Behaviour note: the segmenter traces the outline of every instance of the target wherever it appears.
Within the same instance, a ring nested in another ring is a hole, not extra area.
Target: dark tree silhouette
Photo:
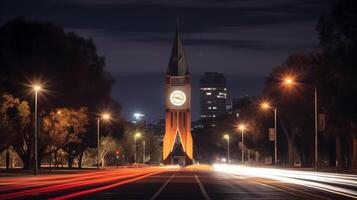
[[[337,165],[343,167],[357,167],[357,78],[356,80],[357,71],[357,2],[353,0],[338,0],[329,13],[321,17],[317,26],[319,34],[320,44],[325,54],[328,61],[323,70],[323,76],[320,76],[320,80],[323,90],[326,94],[326,102],[330,120],[328,121],[329,131],[335,135],[336,151],[336,157]]]
[[[96,48],[92,40],[82,38],[71,32],[67,33],[61,27],[48,23],[28,21],[24,18],[16,18],[9,21],[0,28],[0,92],[9,93],[26,100],[31,103],[29,104],[33,111],[33,93],[29,93],[29,86],[27,85],[33,81],[39,81],[43,83],[46,91],[40,93],[39,110],[40,118],[55,108],[60,108],[64,107],[73,108],[87,107],[91,116],[90,125],[95,126],[95,118],[99,111],[109,108],[113,115],[119,116],[120,109],[120,105],[111,98],[111,88],[114,80],[110,74],[104,70],[105,66],[104,58],[98,55]],[[89,127],[89,132],[83,140],[81,147],[75,147],[83,152],[88,145],[95,145],[95,127]],[[22,145],[25,141],[16,141],[13,145]],[[79,150],[78,155],[82,154]]]

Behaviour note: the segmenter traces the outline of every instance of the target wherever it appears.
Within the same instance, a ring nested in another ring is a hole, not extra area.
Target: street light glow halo
[[[246,125],[242,123],[238,124],[237,124],[236,128],[237,126],[237,129],[241,130],[245,130],[246,129]]]
[[[291,75],[284,75],[282,79],[284,85],[287,86],[292,86],[296,83],[295,78],[295,76]]]
[[[141,137],[141,133],[140,132],[136,132],[134,136],[134,137],[138,138]]]
[[[36,91],[40,91],[42,89],[41,85],[37,84],[35,84],[31,87]]]
[[[270,103],[266,101],[263,101],[261,104],[261,108],[265,110],[272,108],[271,107]]]
[[[103,120],[110,120],[111,118],[110,114],[108,113],[103,113],[101,116]]]

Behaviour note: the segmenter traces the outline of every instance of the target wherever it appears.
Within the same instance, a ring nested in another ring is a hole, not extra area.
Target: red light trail
[[[88,172],[75,174],[55,175],[49,175],[36,177],[16,178],[11,178],[1,181],[0,190],[0,199],[9,199],[29,196],[34,194],[41,195],[49,194],[51,192],[77,189],[73,193],[62,196],[51,198],[56,200],[63,199],[67,199],[92,193],[112,188],[145,178],[152,175],[162,172],[168,169],[158,168],[131,168],[133,169],[124,168],[120,169]]]

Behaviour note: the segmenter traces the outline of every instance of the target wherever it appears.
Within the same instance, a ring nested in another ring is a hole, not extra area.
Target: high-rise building
[[[203,76],[201,77],[200,82],[200,100],[201,118],[203,125],[213,127],[215,126],[215,119],[221,115],[226,113],[227,98],[227,94],[226,79],[224,74],[215,72],[205,72]]]

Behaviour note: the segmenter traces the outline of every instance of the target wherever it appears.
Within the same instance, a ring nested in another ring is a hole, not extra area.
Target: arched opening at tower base
[[[179,135],[179,133],[177,133],[173,149],[172,150],[168,157],[164,160],[164,164],[167,165],[176,165],[185,166],[190,165],[193,163],[192,159],[189,158],[185,152],[182,146],[181,141]]]

